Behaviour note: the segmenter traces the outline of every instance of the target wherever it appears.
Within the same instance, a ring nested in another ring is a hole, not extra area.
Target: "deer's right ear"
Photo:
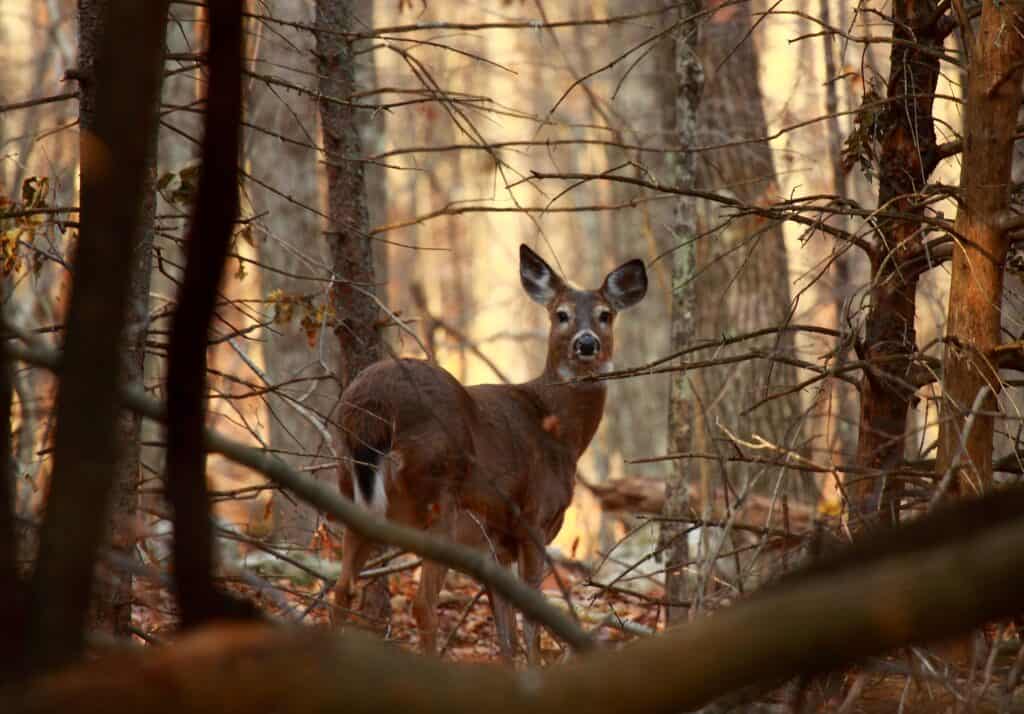
[[[521,243],[520,250],[520,274],[522,286],[528,295],[535,301],[546,306],[562,287],[562,281],[546,262],[526,245]]]

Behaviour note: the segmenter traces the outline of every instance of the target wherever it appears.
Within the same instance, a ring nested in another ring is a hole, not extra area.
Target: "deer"
[[[570,286],[535,252],[524,244],[519,249],[521,284],[528,297],[546,308],[550,322],[544,371],[527,383],[464,386],[435,362],[397,357],[380,361],[360,372],[342,393],[339,420],[345,456],[339,467],[339,490],[361,507],[393,521],[440,535],[463,545],[484,549],[506,568],[518,563],[520,577],[530,586],[539,590],[547,567],[546,547],[558,533],[573,495],[577,464],[599,427],[606,402],[606,382],[592,379],[613,370],[615,316],[643,300],[649,286],[643,260],[633,259],[611,271],[598,289],[584,290]],[[448,567],[434,562],[424,562],[412,607],[422,652],[436,653],[438,623],[437,604]],[[333,593],[336,608],[350,609],[353,584],[375,545],[348,528],[343,531],[341,571]],[[501,656],[510,661],[518,650],[514,611],[503,599],[488,591]],[[540,654],[539,629],[525,617],[523,627],[528,663],[537,663]]]

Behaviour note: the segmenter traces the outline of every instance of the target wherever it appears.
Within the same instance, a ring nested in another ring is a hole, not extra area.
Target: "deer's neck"
[[[587,382],[567,383],[556,373],[546,370],[544,374],[524,386],[534,392],[553,418],[545,424],[545,428],[571,448],[576,459],[585,451],[597,430],[603,415],[607,390],[604,382]]]

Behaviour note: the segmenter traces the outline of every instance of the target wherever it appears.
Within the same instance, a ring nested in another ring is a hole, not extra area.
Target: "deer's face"
[[[520,250],[520,273],[523,286],[528,295],[547,309],[550,321],[548,369],[554,369],[563,380],[611,372],[614,346],[613,327],[617,313],[638,303],[646,294],[647,279],[643,261],[632,260],[609,273],[601,287],[595,290],[578,290],[566,284],[539,256],[523,244]]]

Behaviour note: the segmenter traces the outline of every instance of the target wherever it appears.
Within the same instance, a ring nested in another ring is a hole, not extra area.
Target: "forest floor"
[[[603,642],[618,643],[656,632],[662,627],[660,600],[664,595],[655,588],[635,595],[623,588],[605,589],[589,583],[586,571],[579,566],[555,564],[555,575],[548,575],[541,588],[553,604],[567,610],[563,589],[567,590],[578,619]],[[499,659],[494,622],[487,596],[473,578],[450,571],[439,599],[440,626],[438,641],[446,660],[462,662],[491,662]],[[313,626],[330,627],[330,582],[314,579],[274,578],[261,587],[248,577],[227,577],[226,587],[255,602],[271,617],[286,622],[300,622]],[[416,593],[419,568],[412,568],[388,575],[391,615],[387,621],[371,621],[352,612],[346,618],[351,625],[376,632],[388,640],[415,651],[418,646],[418,633],[412,613],[412,603]],[[134,610],[134,622],[141,640],[156,643],[173,634],[178,622],[173,600],[165,586],[138,581],[135,592],[137,605]],[[545,661],[557,661],[564,653],[564,647],[542,630],[542,647]]]

